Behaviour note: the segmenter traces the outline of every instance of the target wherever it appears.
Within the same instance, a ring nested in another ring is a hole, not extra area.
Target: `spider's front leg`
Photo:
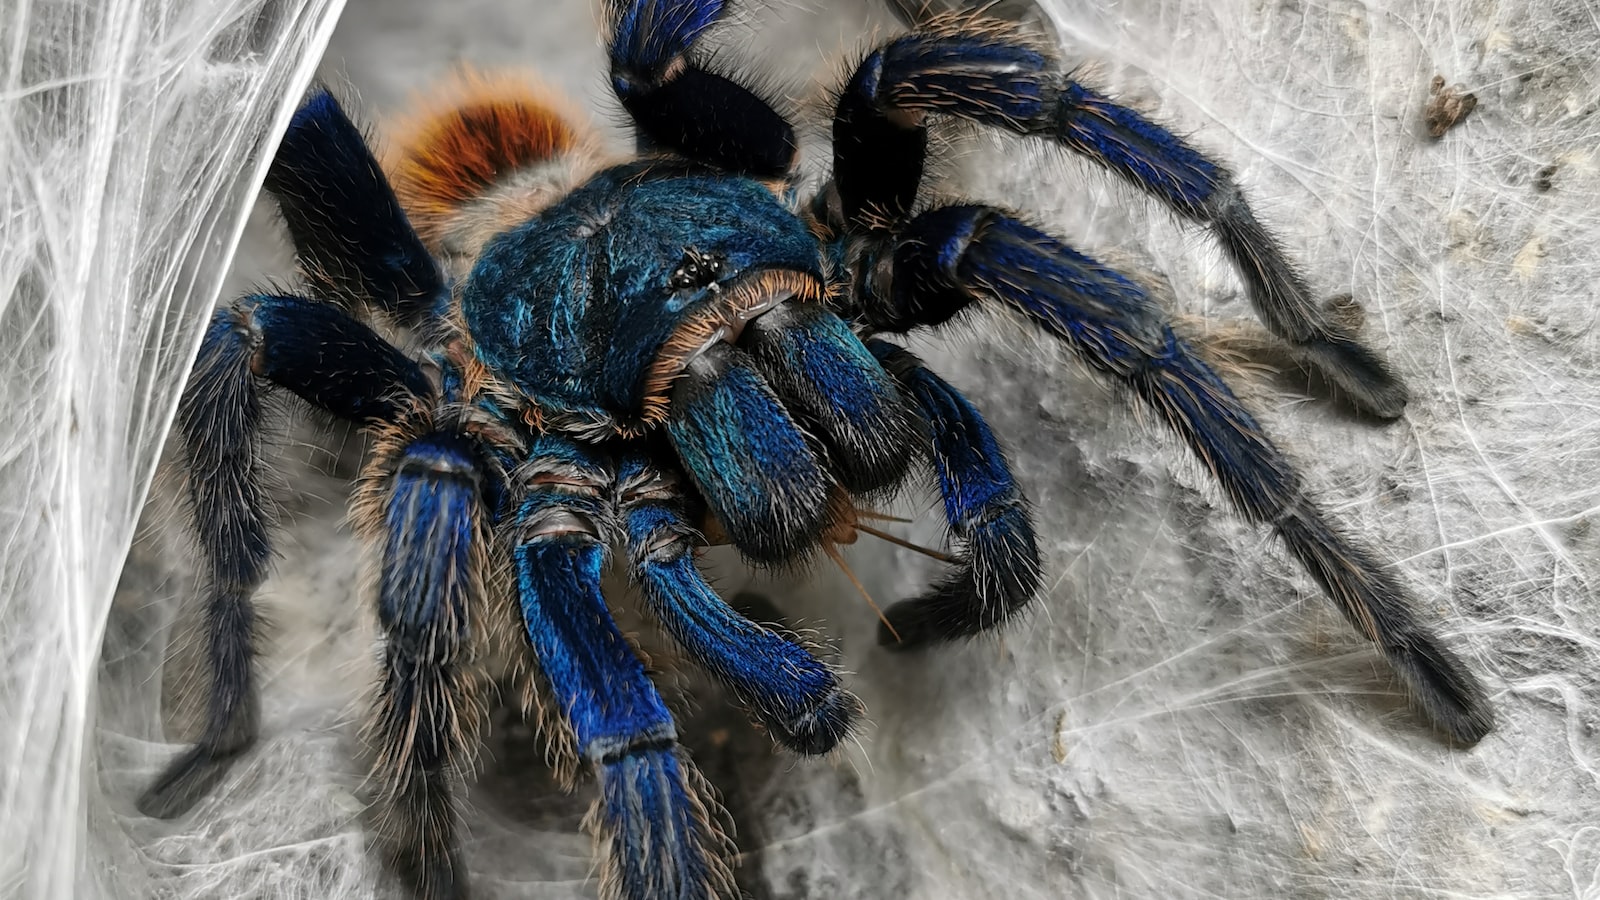
[[[1349,622],[1381,650],[1425,715],[1460,740],[1474,742],[1492,729],[1493,717],[1478,681],[1411,611],[1406,592],[1370,551],[1336,529],[1307,494],[1297,473],[1219,376],[1174,333],[1158,304],[1132,281],[1000,211],[975,205],[938,208],[917,216],[900,233],[868,250],[858,270],[869,273],[859,288],[867,319],[890,331],[946,321],[979,299],[993,300],[1015,310],[1065,343],[1096,371],[1131,391],[1185,441],[1239,511],[1251,521],[1272,526],[1291,552],[1339,606]]]
[[[1053,58],[1010,34],[1003,24],[941,28],[893,40],[869,55],[852,76],[838,100],[834,120],[835,184],[840,216],[852,231],[905,223],[916,199],[926,148],[925,116],[943,114],[1050,140],[1101,163],[1185,219],[1206,225],[1241,274],[1258,315],[1304,365],[1322,374],[1362,410],[1385,419],[1399,417],[1408,399],[1403,385],[1383,360],[1325,312],[1275,237],[1259,222],[1230,172],[1159,125],[1062,74]]]
[[[234,759],[255,741],[259,707],[252,669],[257,635],[253,595],[266,573],[271,556],[271,503],[263,484],[262,425],[266,401],[262,381],[293,392],[311,404],[355,423],[392,421],[410,401],[431,395],[431,386],[419,367],[365,326],[337,308],[293,295],[254,295],[214,314],[180,404],[176,423],[193,522],[204,561],[206,658],[210,676],[205,728],[196,746],[173,762],[137,803],[143,813],[164,819],[182,814],[218,782]]]
[[[526,491],[516,506],[512,534],[514,573],[527,633],[541,672],[575,739],[576,751],[597,777],[601,795],[587,821],[607,848],[601,893],[611,900],[702,900],[736,895],[727,859],[731,847],[719,824],[720,810],[690,759],[678,746],[674,721],[635,651],[615,625],[600,589],[606,559],[605,538],[617,529],[612,493],[616,475],[611,461],[590,448],[548,434],[536,440],[518,476]]]
[[[862,709],[859,700],[843,688],[834,672],[800,645],[745,618],[730,607],[705,580],[695,565],[694,551],[701,538],[690,526],[678,477],[637,455],[624,458],[619,474],[621,511],[630,555],[630,566],[653,614],[684,650],[730,690],[783,745],[798,752],[813,755],[831,752],[848,733]]]
[[[642,132],[641,142],[647,150],[654,145],[724,169],[765,178],[788,174],[799,150],[792,127],[770,104],[731,78],[705,70],[692,56],[693,44],[723,16],[727,5],[723,0],[607,0],[612,20],[610,63],[613,89]]]
[[[962,549],[955,570],[923,597],[897,603],[886,610],[879,632],[880,645],[907,650],[933,642],[969,637],[998,626],[1032,601],[1040,580],[1039,556],[1028,508],[998,441],[978,410],[957,390],[927,368],[911,353],[882,339],[872,339],[867,346],[899,380],[928,425],[930,454],[942,496],[947,526]]]

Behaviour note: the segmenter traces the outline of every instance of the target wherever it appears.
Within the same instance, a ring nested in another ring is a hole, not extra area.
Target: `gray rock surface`
[[[875,617],[837,571],[772,584],[721,558],[711,565],[725,594],[755,585],[793,622],[826,630],[872,718],[857,744],[824,763],[785,757],[685,668],[682,732],[737,822],[741,883],[754,898],[1600,897],[1595,730],[1600,414],[1594,292],[1600,199],[1600,20],[1585,0],[1348,3],[1158,0],[1061,2],[1051,5],[1069,62],[1093,62],[1097,82],[1171,123],[1230,164],[1324,296],[1350,295],[1415,396],[1404,420],[1385,426],[1351,417],[1290,374],[1246,367],[1237,383],[1338,518],[1391,558],[1423,609],[1489,684],[1502,725],[1473,750],[1447,747],[1407,710],[1381,664],[1265,532],[1241,524],[1181,446],[1054,348],[1012,323],[983,319],[914,346],[987,411],[1036,507],[1048,588],[1031,618],[997,638],[909,657],[875,647]],[[130,897],[391,897],[362,843],[357,723],[375,645],[361,551],[341,523],[346,482],[360,457],[359,438],[295,426],[286,447],[283,556],[261,596],[276,624],[264,672],[264,741],[191,816],[170,824],[140,819],[131,800],[169,755],[154,709],[184,657],[158,678],[168,625],[189,593],[187,552],[169,503],[155,499],[111,613],[100,701],[100,785],[112,802],[99,829],[123,835]],[[1200,339],[1219,346],[1256,333],[1236,280],[1209,241],[1082,163],[1020,143],[951,129],[938,189],[1018,208],[1086,250],[1146,275]],[[375,122],[456,65],[534,67],[617,126],[622,118],[605,95],[594,5],[586,0],[354,1],[345,12],[323,70]],[[525,730],[503,722],[470,798],[467,856],[481,897],[586,898],[596,891],[589,841],[577,827],[589,800],[557,790]],[[865,34],[896,27],[883,11],[843,0],[752,11],[718,37],[730,55],[765,72],[825,136],[821,99]],[[864,538],[849,561],[880,603],[913,593],[938,571],[932,563]],[[259,209],[234,281],[237,289],[290,271],[267,209]],[[1476,94],[1478,107],[1436,141],[1423,122],[1435,74]],[[167,734],[178,740],[195,709],[171,692]],[[906,534],[938,540],[926,513]],[[928,492],[911,492],[906,511],[930,511]]]

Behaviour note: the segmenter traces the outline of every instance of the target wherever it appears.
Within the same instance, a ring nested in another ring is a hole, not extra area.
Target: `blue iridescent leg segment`
[[[859,701],[841,686],[835,673],[800,645],[745,618],[727,605],[696,569],[693,552],[698,536],[685,519],[681,489],[673,477],[660,472],[639,457],[624,459],[619,475],[622,514],[633,573],[654,616],[685,651],[729,689],[782,744],[800,753],[819,754],[830,752],[849,732],[862,707]]]
[[[1172,330],[1158,304],[1129,279],[999,211],[983,207],[955,206],[928,211],[914,219],[893,245],[893,281],[876,300],[886,319],[943,321],[973,301],[988,297],[1016,310],[1072,348],[1089,366],[1135,394],[1184,440],[1244,517],[1273,527],[1292,554],[1335,601],[1354,627],[1378,646],[1424,713],[1460,740],[1473,742],[1492,729],[1492,714],[1477,680],[1411,611],[1405,590],[1368,550],[1337,530],[1305,492],[1297,473],[1223,381]]]
[[[915,34],[892,41],[866,57],[847,84],[835,111],[835,186],[843,218],[857,228],[890,228],[910,215],[921,173],[920,165],[900,169],[901,160],[921,161],[926,148],[925,115],[943,114],[1050,140],[1099,162],[1185,218],[1208,226],[1244,280],[1258,315],[1304,364],[1322,374],[1362,410],[1385,419],[1400,416],[1407,400],[1406,390],[1384,361],[1325,313],[1277,240],[1256,218],[1230,172],[1167,130],[1058,72],[1055,60],[1025,43],[992,32]]]
[[[296,393],[318,407],[356,422],[383,420],[396,414],[407,397],[428,395],[430,385],[416,364],[338,308],[293,296],[254,295],[214,314],[180,404],[176,423],[193,521],[206,564],[203,570],[206,646],[210,682],[205,728],[195,747],[174,761],[138,801],[141,812],[162,818],[182,815],[220,780],[233,760],[256,740],[259,712],[252,668],[258,628],[252,595],[265,576],[271,556],[272,503],[263,485],[264,465],[261,433],[267,397],[258,376]]]
[[[460,776],[482,715],[467,675],[466,652],[471,637],[473,604],[482,602],[487,540],[481,498],[479,459],[471,440],[454,434],[432,433],[415,438],[393,456],[387,490],[366,524],[383,548],[377,611],[385,636],[383,676],[367,736],[377,750],[372,769],[375,791],[374,821],[389,860],[427,900],[449,900],[466,896],[466,875],[458,854],[451,780]]]
[[[1032,601],[1040,580],[1039,557],[1029,511],[996,438],[976,408],[962,394],[921,364],[913,354],[883,340],[872,340],[868,347],[902,383],[929,425],[932,463],[939,483],[947,525],[962,548],[955,571],[923,597],[898,603],[886,610],[879,632],[879,644],[906,650],[933,642],[972,636],[1001,624]]]
[[[613,23],[610,53],[612,88],[639,128],[645,149],[655,146],[731,171],[763,177],[785,176],[799,152],[792,126],[767,102],[733,79],[705,70],[691,55],[692,46],[725,12],[724,0],[609,0]]]
[[[295,114],[268,173],[265,187],[277,200],[297,253],[302,273],[318,296],[358,310],[372,305],[411,327],[440,310],[449,297],[440,271],[413,230],[359,129],[350,121],[331,94],[319,88]]]
[[[581,446],[550,436],[537,440],[523,482],[530,486],[515,513],[513,563],[525,625],[541,671],[575,735],[579,756],[593,766],[602,795],[589,820],[607,846],[608,869],[602,877],[603,896],[631,900],[697,900],[734,894],[726,858],[727,842],[716,822],[717,809],[697,771],[678,747],[674,722],[632,646],[616,628],[600,590],[607,553],[599,535],[612,526],[610,462]]]

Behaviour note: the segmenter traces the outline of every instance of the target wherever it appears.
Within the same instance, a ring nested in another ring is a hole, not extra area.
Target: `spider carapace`
[[[605,896],[645,900],[732,895],[729,844],[714,797],[678,744],[673,718],[600,592],[613,554],[666,634],[732,693],[779,742],[804,755],[830,752],[859,718],[860,704],[802,640],[739,615],[696,570],[695,552],[710,533],[759,565],[799,563],[849,529],[868,502],[932,468],[954,549],[948,574],[922,596],[888,608],[880,635],[889,646],[911,647],[975,635],[1003,624],[1035,597],[1041,571],[1027,504],[995,436],[971,403],[896,341],[982,307],[1008,310],[1054,338],[1177,433],[1244,517],[1267,525],[1395,669],[1424,716],[1468,743],[1492,727],[1479,683],[1411,611],[1405,591],[1369,551],[1332,525],[1249,413],[1138,284],[997,207],[944,203],[921,194],[929,117],[959,118],[1056,143],[1097,162],[1212,234],[1239,271],[1265,324],[1303,362],[1371,415],[1398,417],[1406,393],[1382,360],[1326,315],[1222,165],[1064,73],[1048,52],[1004,26],[976,19],[946,19],[871,50],[841,88],[834,108],[831,179],[805,195],[792,125],[736,78],[702,67],[694,44],[725,12],[722,0],[614,0],[609,5],[611,86],[638,128],[640,153],[612,160],[559,101],[508,79],[465,78],[398,135],[385,169],[331,95],[316,91],[295,115],[267,177],[299,257],[303,292],[249,295],[216,312],[180,407],[178,434],[208,582],[206,628],[211,690],[205,733],[141,799],[150,815],[180,815],[257,736],[255,592],[272,556],[260,421],[269,394],[285,392],[372,431],[374,451],[356,491],[353,517],[380,557],[376,604],[385,644],[370,724],[374,833],[420,897],[465,896],[452,791],[469,762],[506,659],[565,776],[593,775],[600,795],[589,821],[603,840]]]

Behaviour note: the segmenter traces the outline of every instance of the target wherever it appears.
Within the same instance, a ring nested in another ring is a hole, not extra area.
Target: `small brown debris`
[[[1053,757],[1056,763],[1061,764],[1067,760],[1069,752],[1064,733],[1066,726],[1067,714],[1063,711],[1058,714],[1055,724],[1051,748]]]
[[[1556,164],[1550,164],[1540,168],[1535,175],[1533,186],[1537,192],[1546,192],[1552,189],[1553,179],[1559,168]]]
[[[1430,96],[1424,108],[1424,121],[1430,137],[1436,140],[1458,124],[1476,107],[1478,101],[1475,95],[1467,91],[1464,84],[1447,85],[1443,75],[1435,75],[1431,83]]]

